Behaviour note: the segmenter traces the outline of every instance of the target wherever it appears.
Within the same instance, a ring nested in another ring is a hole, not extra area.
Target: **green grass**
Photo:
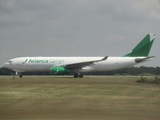
[[[105,119],[114,120],[136,120],[149,120],[153,119],[155,120],[160,118],[160,84],[153,84],[139,83],[135,82],[141,77],[114,77],[116,76],[108,77],[85,77],[81,79],[75,79],[71,77],[65,77],[43,76],[39,77],[31,76],[25,76],[21,79],[16,76],[16,79],[12,79],[12,76],[0,76],[0,119],[6,120],[19,119],[27,120],[31,119],[38,120],[71,120],[69,119],[78,120],[89,120],[87,119],[96,120],[107,120]]]

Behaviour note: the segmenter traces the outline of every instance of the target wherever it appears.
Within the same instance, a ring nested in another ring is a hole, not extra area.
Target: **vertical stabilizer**
[[[155,34],[150,34],[146,35],[146,36],[134,49],[133,48],[131,52],[123,56],[126,57],[132,57],[145,56],[145,57],[148,56],[150,51],[155,38]]]

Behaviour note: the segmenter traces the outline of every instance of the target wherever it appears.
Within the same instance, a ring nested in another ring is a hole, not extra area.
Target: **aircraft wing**
[[[79,69],[85,66],[87,66],[93,64],[94,62],[98,62],[106,60],[108,57],[109,56],[105,56],[105,57],[99,60],[96,60],[83,62],[74,63],[65,65],[59,65],[57,66],[62,66],[68,69]]]
[[[148,61],[153,59],[155,56],[148,56],[150,57],[140,58],[136,58],[135,61],[137,63]]]

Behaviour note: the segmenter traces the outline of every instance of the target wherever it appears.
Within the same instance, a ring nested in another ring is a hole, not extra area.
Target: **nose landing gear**
[[[19,76],[21,79],[23,76],[23,75],[20,71]]]
[[[20,72],[16,72],[16,75],[20,76],[18,77],[21,78],[23,77],[23,74]]]

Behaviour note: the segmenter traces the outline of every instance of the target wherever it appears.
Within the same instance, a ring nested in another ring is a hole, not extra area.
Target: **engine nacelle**
[[[63,67],[52,67],[51,69],[51,73],[55,75],[62,75],[70,73],[68,72],[70,71]]]

